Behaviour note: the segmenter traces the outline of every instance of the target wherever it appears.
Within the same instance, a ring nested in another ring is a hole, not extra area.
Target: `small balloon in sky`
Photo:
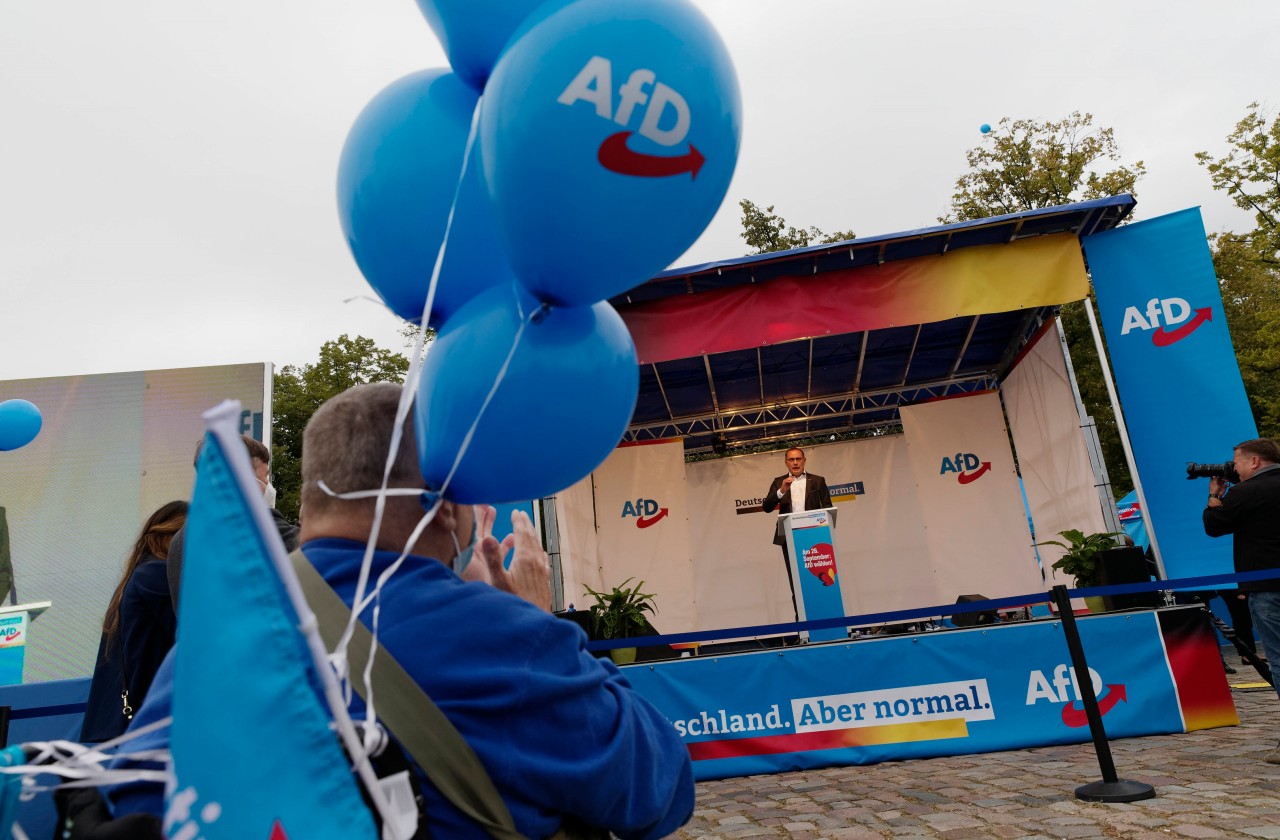
[[[985,123],[980,126],[980,132],[985,135],[991,132],[991,126]]]

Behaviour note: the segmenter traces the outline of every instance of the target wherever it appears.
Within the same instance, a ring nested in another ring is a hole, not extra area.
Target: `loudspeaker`
[[[1125,546],[1105,550],[1098,553],[1099,585],[1103,586],[1136,583],[1148,583],[1151,579],[1151,566],[1148,562],[1142,549],[1135,546]],[[1160,604],[1159,594],[1154,592],[1108,596],[1103,595],[1106,611],[1157,608]]]
[[[952,623],[959,627],[968,627],[994,624],[996,620],[996,614],[995,610],[977,612],[957,613],[951,616]],[[956,604],[970,603],[989,600],[986,596],[978,594],[960,595],[956,600]]]

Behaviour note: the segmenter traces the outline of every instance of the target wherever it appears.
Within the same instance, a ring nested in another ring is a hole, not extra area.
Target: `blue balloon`
[[[473,437],[443,495],[452,501],[464,504],[513,502],[550,495],[584,478],[614,450],[631,419],[637,397],[639,368],[632,339],[620,316],[605,302],[591,306],[542,308],[517,282],[485,291],[464,306],[442,327],[424,362],[415,406],[416,434],[421,471],[429,489],[442,488],[466,436],[509,353],[522,322],[526,326],[503,379],[481,417]]]
[[[383,89],[362,111],[350,131],[340,159],[337,188],[340,223],[359,268],[380,298],[400,317],[418,324],[422,316],[433,269],[456,192],[457,204],[428,325],[437,327],[478,291],[513,277],[498,239],[487,193],[483,187],[478,150],[474,147],[460,191],[458,182],[477,95],[446,70],[425,70],[406,76]]]
[[[419,8],[442,44],[454,72],[476,90],[482,90],[503,49],[513,34],[535,9],[542,5],[543,0],[417,0]],[[562,5],[569,0],[560,0],[555,5]]]
[[[481,108],[480,137],[485,179],[510,262],[519,280],[542,300],[565,305],[587,304],[621,293],[665,268],[695,241],[721,205],[736,166],[741,124],[739,90],[729,54],[708,20],[686,0],[650,0],[644,3],[580,0],[569,5],[541,8],[505,50],[488,82]]]
[[[12,399],[0,403],[0,451],[11,451],[25,446],[36,438],[42,427],[42,416],[40,410],[32,403],[23,399]]]
[[[980,132],[983,134],[988,134],[992,130],[989,124],[984,123],[980,127]]]

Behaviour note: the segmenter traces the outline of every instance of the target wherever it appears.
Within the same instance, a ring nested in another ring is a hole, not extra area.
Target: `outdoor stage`
[[[671,719],[689,747],[698,780],[824,767],[986,752],[1089,741],[1090,733],[1074,679],[1060,621],[1047,619],[960,629],[638,664],[622,669],[633,686]],[[1175,607],[1158,610],[1080,617],[1079,624],[1108,738],[1183,732],[1239,724],[1212,631],[1199,607]]]

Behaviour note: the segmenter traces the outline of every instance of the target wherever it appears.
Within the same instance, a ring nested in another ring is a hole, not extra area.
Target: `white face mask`
[[[274,508],[277,498],[277,491],[269,481],[264,483],[258,478],[258,483],[262,486],[263,498],[268,508]]]
[[[451,531],[450,533],[456,552],[453,562],[453,571],[457,574],[461,574],[471,560],[474,550],[477,534],[476,519],[473,515],[471,534],[467,547],[460,546],[455,533]]]

